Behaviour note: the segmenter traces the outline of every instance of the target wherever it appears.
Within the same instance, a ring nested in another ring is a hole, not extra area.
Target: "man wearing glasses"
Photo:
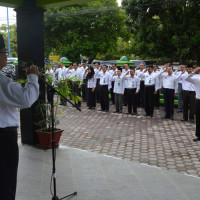
[[[27,83],[23,89],[20,84],[12,81],[11,79],[7,77],[2,74],[2,68],[6,66],[7,57],[5,47],[3,36],[0,33],[0,138],[0,165],[1,177],[0,179],[1,197],[2,200],[15,200],[16,186],[17,180],[18,156],[19,156],[17,140],[17,130],[19,121],[19,117],[18,108],[26,108],[31,106],[37,99],[39,95],[39,90],[38,77],[39,73],[37,68],[33,66],[27,69],[27,75],[28,79]]]

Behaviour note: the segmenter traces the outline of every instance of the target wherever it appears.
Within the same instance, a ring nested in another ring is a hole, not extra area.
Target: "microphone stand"
[[[59,92],[51,85],[43,79],[40,76],[39,79],[47,85],[47,88],[49,92],[49,98],[48,100],[50,101],[51,107],[52,126],[52,161],[53,167],[52,171],[53,183],[53,188],[54,192],[53,195],[52,200],[62,200],[69,197],[77,195],[77,192],[75,192],[71,194],[64,197],[60,198],[57,196],[56,183],[56,168],[55,164],[56,160],[56,152],[55,141],[54,124],[54,94],[56,93],[60,95],[61,97],[67,101],[77,109],[80,111],[81,111],[81,109],[70,101],[70,100],[65,97]]]

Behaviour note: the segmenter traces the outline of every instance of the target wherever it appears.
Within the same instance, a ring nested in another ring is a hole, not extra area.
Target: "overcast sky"
[[[5,24],[7,24],[7,8],[5,7],[1,7],[0,5],[0,25]],[[8,9],[9,15],[9,24],[15,24],[16,22],[16,12],[11,8]],[[121,5],[121,0],[117,0],[117,1],[119,5],[120,7]]]

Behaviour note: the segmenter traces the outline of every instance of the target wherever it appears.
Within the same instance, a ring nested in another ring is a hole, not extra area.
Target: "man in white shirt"
[[[124,84],[122,72],[122,69],[120,69],[112,75],[112,77],[111,81],[114,81],[114,89],[113,91],[115,95],[115,103],[116,111],[115,109],[114,113],[122,113],[123,109],[122,100],[122,95],[124,95]]]
[[[140,79],[136,76],[135,75],[135,71],[136,70],[132,69],[122,78],[125,80],[127,80],[128,90],[128,112],[125,114],[129,114],[136,115],[137,113],[137,107],[138,99],[138,95],[140,88]]]
[[[193,72],[193,66],[192,64],[188,64],[186,68],[187,68],[187,71],[183,71],[181,76],[182,80],[183,99],[183,119],[180,120],[183,121],[188,121],[188,111],[190,107],[190,113],[189,118],[190,122],[194,123],[195,105],[195,88],[193,84],[185,80],[186,77]]]
[[[144,108],[144,79],[139,77],[139,75],[145,71],[144,67],[145,69],[145,67],[144,63],[140,63],[136,68],[135,75],[140,78],[140,90],[138,96],[139,94],[138,99],[138,107],[140,107]]]
[[[98,71],[97,74],[98,76],[99,74],[100,80],[100,101],[101,107],[100,111],[110,112],[109,111],[109,93],[111,86],[111,75],[107,70],[107,66],[105,65],[102,66],[102,71]]]
[[[81,85],[82,85],[81,81],[83,80],[83,76],[82,72],[78,67],[78,63],[74,62],[76,63],[73,63],[74,70],[71,76],[73,81],[73,92],[77,94],[76,95],[80,96],[81,98]],[[79,103],[74,103],[79,107],[81,107],[81,101],[77,102]]]
[[[7,54],[5,47],[4,41],[2,35],[0,35],[0,137],[1,135],[0,144],[0,159],[1,161],[0,166],[1,176],[0,180],[1,200],[14,200],[15,198],[17,179],[17,171],[19,158],[17,157],[19,156],[17,140],[18,140],[17,133],[17,128],[19,124],[19,113],[18,108],[27,108],[31,106],[38,98],[39,94],[39,88],[38,79],[39,73],[37,68],[33,66],[27,69],[27,73],[28,81],[23,89],[19,83],[14,82],[9,78],[3,75],[1,71],[6,65],[7,58],[6,54]]]
[[[96,102],[99,103],[100,101],[100,79],[99,75],[97,75],[96,76],[97,81],[96,86],[96,91],[95,89],[96,95]],[[95,69],[94,70],[96,74],[98,74],[98,73],[100,70],[100,62],[96,62],[95,64],[94,62]]]
[[[178,82],[178,108],[177,112],[182,112],[182,108],[183,104],[182,105],[183,100],[182,93],[183,93],[182,88],[182,79],[180,78]],[[186,67],[185,69],[185,65],[181,65],[176,69],[178,70],[175,70],[174,74],[177,75],[181,74],[184,70],[185,72]]]
[[[185,80],[193,84],[195,88],[196,96],[196,137],[192,140],[196,142],[199,141],[200,141],[200,74],[199,76],[200,72],[200,67],[196,67],[194,71],[187,76]]]
[[[163,119],[169,119],[173,120],[174,118],[174,98],[175,98],[178,91],[177,84],[178,79],[180,78],[181,74],[178,74],[177,77],[174,73],[173,75],[173,67],[170,65],[164,65],[159,76],[162,78],[163,85],[164,101],[165,112],[165,116],[163,116]],[[165,73],[166,72],[168,73]]]
[[[159,88],[158,75],[158,74],[153,73],[153,65],[148,65],[147,69],[142,73],[138,76],[143,79],[144,79],[144,86],[145,84],[144,90],[144,94],[145,112],[145,116],[148,116],[153,117],[154,109],[154,96],[157,92]]]
[[[128,100],[127,98],[128,92],[127,80],[124,80],[124,89],[123,102],[123,106],[127,106]],[[130,72],[129,64],[127,63],[125,64],[124,65],[124,69],[122,71],[124,76],[129,70]]]
[[[82,100],[86,102],[87,100],[87,80],[85,76],[83,76],[83,74],[84,74],[86,69],[88,69],[86,61],[83,61],[81,69],[82,73],[83,78],[82,91]]]
[[[115,104],[115,95],[113,91],[114,89],[114,80],[112,80],[111,83],[112,88],[110,89],[111,99],[112,102],[111,105]],[[112,68],[113,69],[109,70],[109,73],[113,76],[114,73],[118,71],[117,68],[116,64],[112,64]]]

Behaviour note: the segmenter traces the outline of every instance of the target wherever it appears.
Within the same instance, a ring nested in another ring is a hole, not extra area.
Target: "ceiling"
[[[35,5],[37,7],[46,8],[50,8],[63,6],[76,4],[80,4],[90,2],[95,0],[0,0],[0,6],[11,7],[15,8],[23,6],[26,4],[27,5]]]

